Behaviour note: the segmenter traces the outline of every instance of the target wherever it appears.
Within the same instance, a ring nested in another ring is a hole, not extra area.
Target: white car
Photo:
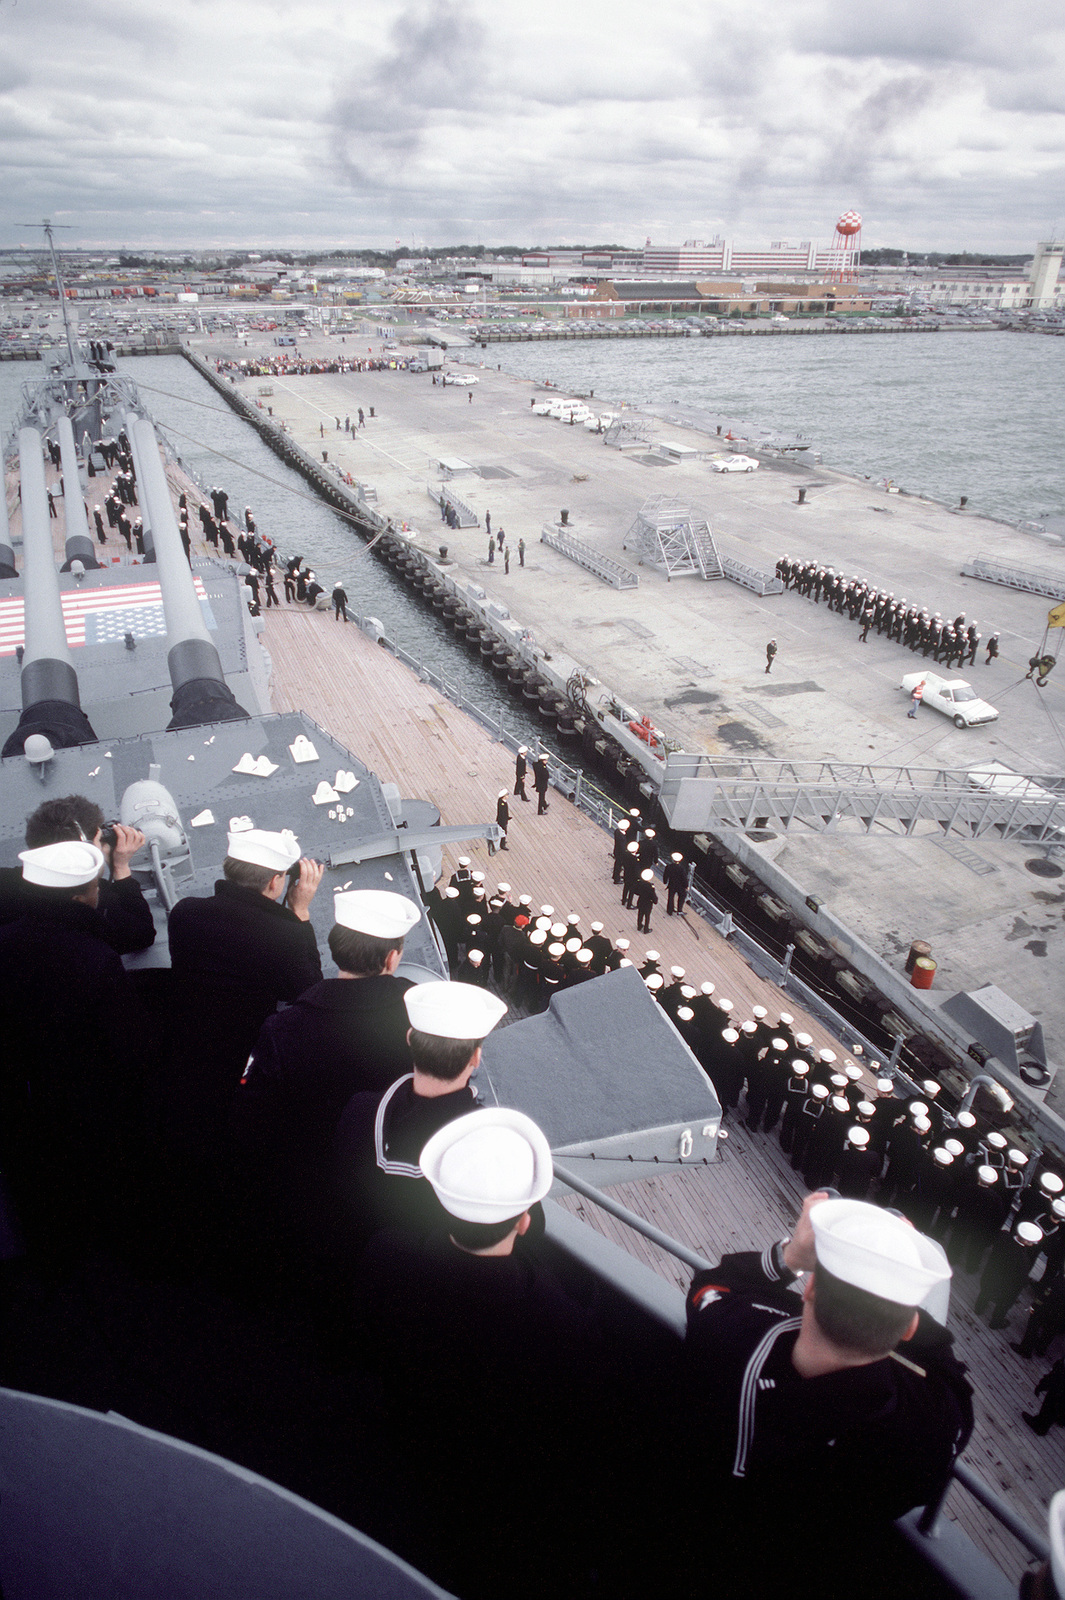
[[[716,472],[751,472],[759,467],[758,460],[742,454],[725,454],[712,457],[710,463],[711,469]]]
[[[945,679],[932,672],[919,672],[905,675],[900,687],[910,695],[918,683],[924,683],[923,703],[951,717],[956,727],[961,728],[998,720],[998,710],[980,698],[968,682],[959,678]]]
[[[466,373],[455,373],[449,372],[444,375],[443,381],[445,384],[462,385],[466,386],[476,384],[479,382],[478,376]]]

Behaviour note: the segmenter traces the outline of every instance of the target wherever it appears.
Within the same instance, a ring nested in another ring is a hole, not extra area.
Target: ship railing
[[[1046,569],[1022,567],[985,554],[979,554],[966,561],[961,570],[962,574],[1000,585],[1060,600],[1065,598],[1065,581],[1059,573]]]
[[[966,1491],[1037,1560],[1049,1560],[1050,1547],[1045,1535],[1030,1524],[960,1458],[953,1464],[938,1493],[925,1506],[907,1514],[896,1524],[903,1536],[950,1585],[952,1593],[970,1600],[997,1600],[1009,1592],[1004,1576],[942,1513],[946,1499],[955,1483]],[[656,1286],[640,1273],[619,1272],[608,1247],[599,1253],[600,1240],[580,1252],[591,1269],[608,1278],[614,1288],[679,1337],[683,1337],[684,1313],[681,1292],[661,1279]],[[712,1270],[713,1263],[556,1161],[555,1179],[694,1272]],[[565,1213],[548,1221],[548,1237],[557,1234],[556,1244],[570,1253],[578,1243],[571,1230],[571,1219]]]

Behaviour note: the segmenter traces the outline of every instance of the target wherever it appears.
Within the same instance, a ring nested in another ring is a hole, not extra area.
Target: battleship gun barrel
[[[246,719],[248,715],[226,684],[218,651],[209,636],[179,533],[153,424],[138,418],[129,432],[131,443],[136,438],[139,455],[140,499],[150,513],[155,543],[155,555],[167,629],[169,670],[174,692],[171,701],[173,716],[168,729],[201,725],[208,722]]]
[[[156,562],[150,510],[142,490],[138,496],[141,515],[145,564]],[[140,451],[135,431],[135,425],[139,419],[137,413],[128,410],[124,415],[125,429],[130,442],[130,452],[133,458],[134,470],[138,487],[142,482]]]
[[[24,428],[18,433],[22,500],[24,613],[25,641],[20,684],[23,709],[19,723],[3,747],[3,756],[22,753],[29,734],[43,734],[54,747],[67,748],[95,741],[96,736],[80,704],[77,676],[67,641],[48,510],[41,435],[36,429]]]
[[[80,560],[85,568],[91,570],[99,568],[94,542],[89,532],[88,521],[82,494],[73,426],[68,416],[61,416],[56,426],[61,456],[66,534],[64,571],[69,570],[73,560]]]
[[[17,577],[14,551],[11,540],[6,495],[6,478],[0,470],[0,477],[3,481],[0,485],[0,579]]]

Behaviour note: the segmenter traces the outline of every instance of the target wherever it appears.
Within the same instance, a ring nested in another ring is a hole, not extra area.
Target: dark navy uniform
[[[101,879],[97,910],[99,914],[104,938],[118,954],[134,953],[149,948],[155,940],[156,930],[151,908],[137,879],[132,876],[116,880]],[[0,868],[0,924],[5,924],[24,914],[27,908],[26,892],[20,869]]]

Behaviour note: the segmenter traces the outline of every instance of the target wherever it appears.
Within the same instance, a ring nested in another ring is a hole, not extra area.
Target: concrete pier
[[[500,373],[481,351],[465,350],[451,364],[480,380],[468,388],[401,371],[271,377],[273,416],[310,452],[377,489],[376,508],[430,555],[444,542],[459,570],[530,628],[557,672],[577,664],[689,749],[939,767],[999,761],[1022,772],[1053,774],[1065,771],[1065,676],[1039,691],[1023,675],[1044,633],[1046,601],[962,576],[961,567],[979,550],[1016,563],[1065,570],[1065,552],[1015,528],[822,468],[775,456],[751,474],[717,474],[699,457],[667,462],[654,446],[676,440],[707,454],[729,446],[715,435],[652,418],[650,448],[620,453],[583,428],[533,415],[530,402],[559,391]],[[911,840],[787,835],[757,845],[888,960],[900,967],[913,937],[928,938],[939,965],[931,1002],[993,980],[1042,1021],[1052,1059],[1065,1056],[1060,974],[1065,948],[1065,884],[1026,871],[1038,849],[930,836]],[[862,645],[858,625],[792,593],[760,597],[728,581],[674,578],[641,566],[639,589],[617,591],[539,542],[541,529],[567,513],[574,533],[604,555],[633,566],[624,539],[645,499],[665,493],[709,518],[722,555],[771,571],[780,554],[816,558],[951,618],[963,610],[985,637],[1000,632],[1000,660],[987,668],[982,650],[964,675],[1002,712],[996,724],[961,731],[928,707],[911,723],[901,676],[933,664],[874,634]],[[449,529],[429,495],[445,458],[469,464],[458,490],[479,518],[477,527]],[[301,340],[299,355],[309,360],[384,354],[379,340]],[[196,353],[237,360],[276,353],[266,336],[245,345],[216,340]],[[488,563],[485,513],[505,533],[512,560]],[[362,406],[367,426],[349,435],[335,424]],[[771,675],[764,673],[769,638],[779,644]],[[254,404],[257,379],[239,386]],[[518,560],[518,538],[526,540],[525,567]],[[353,573],[338,572],[352,596]]]

